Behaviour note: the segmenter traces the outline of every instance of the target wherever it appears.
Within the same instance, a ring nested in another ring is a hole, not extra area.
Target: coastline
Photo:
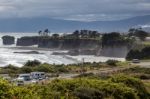
[[[55,50],[59,51],[59,49],[55,49],[45,48],[31,47],[27,46],[22,47],[21,45],[20,47],[18,46],[16,47],[0,47],[1,48],[13,49],[16,50],[14,49],[19,50],[17,49],[22,50],[28,50],[41,51],[57,51]]]

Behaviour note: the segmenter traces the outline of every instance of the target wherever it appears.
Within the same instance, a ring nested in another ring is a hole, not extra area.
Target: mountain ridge
[[[138,16],[122,20],[106,21],[95,21],[89,22],[75,21],[67,20],[55,19],[39,17],[35,18],[12,18],[0,19],[0,32],[36,32],[43,29],[48,28],[50,31],[55,32],[73,32],[75,30],[85,29],[92,30],[97,30],[101,32],[121,31],[128,31],[129,28],[134,27],[140,25],[146,25],[150,23],[150,15],[146,15],[144,16]]]

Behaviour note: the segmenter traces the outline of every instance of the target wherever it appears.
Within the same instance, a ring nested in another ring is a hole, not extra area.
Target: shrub
[[[31,67],[27,67],[25,66],[19,69],[21,70],[18,72],[23,73],[29,73],[33,71],[33,68]]]
[[[3,67],[1,68],[0,73],[3,74],[17,74],[19,70],[19,68],[11,65],[7,65],[9,66]]]
[[[98,96],[96,97],[95,95],[96,99],[98,97],[103,97],[113,99],[111,98],[116,99],[136,99],[135,96],[136,98],[135,90],[131,88],[126,86],[126,85],[120,83],[116,83],[112,82],[104,81],[93,79],[75,79],[71,80],[55,80],[50,83],[49,86],[50,88],[51,86],[52,90],[57,90],[55,91],[61,92],[62,95],[66,94],[66,91],[69,95],[73,93],[74,93],[75,97],[84,97],[86,99],[85,97],[87,97],[87,99],[92,95],[94,95],[98,94]],[[83,93],[83,95],[81,95],[81,92],[83,92],[83,90],[89,93],[85,94],[87,93]],[[88,89],[83,89],[86,88]]]
[[[41,64],[42,63],[37,60],[29,61],[31,60],[29,60],[23,65],[26,66],[37,66]]]
[[[118,61],[116,60],[109,60],[105,62],[107,63],[105,64],[112,66],[117,66]]]
[[[138,96],[142,99],[148,99],[148,92],[145,87],[144,85],[139,79],[132,77],[124,75],[120,74],[122,75],[117,75],[113,76],[110,80],[113,82],[118,83],[122,83],[131,88],[135,89],[137,93]]]
[[[9,83],[5,80],[4,81],[1,77],[0,80],[0,99],[11,99],[11,95],[12,95],[10,91],[11,87]]]
[[[56,67],[58,72],[62,72],[65,73],[69,72],[68,69],[62,66],[60,67]]]
[[[74,95],[78,97],[80,99],[103,99],[103,93],[100,91],[94,88],[88,88],[82,87],[77,89],[76,89],[74,93]]]
[[[54,67],[49,65],[43,64],[34,68],[34,71],[44,72],[48,72],[51,73],[55,71]]]
[[[126,58],[127,60],[138,59],[150,59],[150,47],[146,47],[141,50],[142,51],[136,50],[130,50],[127,55]]]
[[[32,89],[30,88],[29,90],[29,88],[25,86],[23,87],[19,87],[16,86],[12,87],[11,91],[12,95],[10,99],[40,99],[38,93],[37,95],[36,91],[34,91],[32,87]]]
[[[61,95],[60,96],[60,92],[56,92],[55,90],[51,90],[51,88],[50,88],[46,85],[42,85],[44,86],[34,86],[35,90],[40,97],[40,99],[60,99]]]

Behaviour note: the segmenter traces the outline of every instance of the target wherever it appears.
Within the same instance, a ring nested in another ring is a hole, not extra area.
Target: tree
[[[73,31],[73,35],[75,38],[79,38],[80,34],[80,33],[77,29],[74,33]]]
[[[40,29],[38,32],[39,35],[42,35],[42,31]]]
[[[121,43],[122,45],[121,41],[122,43],[123,41],[121,34],[116,32],[111,32],[113,33],[105,34],[102,36],[102,45],[112,45]]]
[[[136,36],[139,37],[140,40],[144,41],[145,39],[148,35],[148,33],[142,30],[137,30],[135,33]]]
[[[44,36],[49,36],[47,35],[51,32],[47,29],[45,29],[44,32]]]
[[[96,31],[90,31],[89,34],[90,39],[91,38],[95,38],[99,36],[99,33]]]
[[[130,28],[128,32],[129,32],[128,35],[129,36],[134,36],[135,28]]]
[[[53,34],[52,37],[55,38],[59,38],[59,34]]]
[[[128,30],[130,31],[129,32],[128,36],[135,36],[139,38],[140,40],[144,41],[147,36],[150,35],[145,31],[141,29],[143,28],[136,28],[138,29],[132,28]]]
[[[30,61],[30,60],[26,62],[24,66],[34,66],[32,67],[40,65],[42,63],[37,60]]]

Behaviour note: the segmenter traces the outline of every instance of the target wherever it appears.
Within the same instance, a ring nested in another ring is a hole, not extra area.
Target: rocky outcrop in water
[[[6,35],[7,36],[3,36],[2,38],[3,40],[3,44],[6,45],[11,45],[15,43],[15,37]]]
[[[37,51],[28,51],[26,52],[15,52],[13,53],[24,54],[44,54]]]

